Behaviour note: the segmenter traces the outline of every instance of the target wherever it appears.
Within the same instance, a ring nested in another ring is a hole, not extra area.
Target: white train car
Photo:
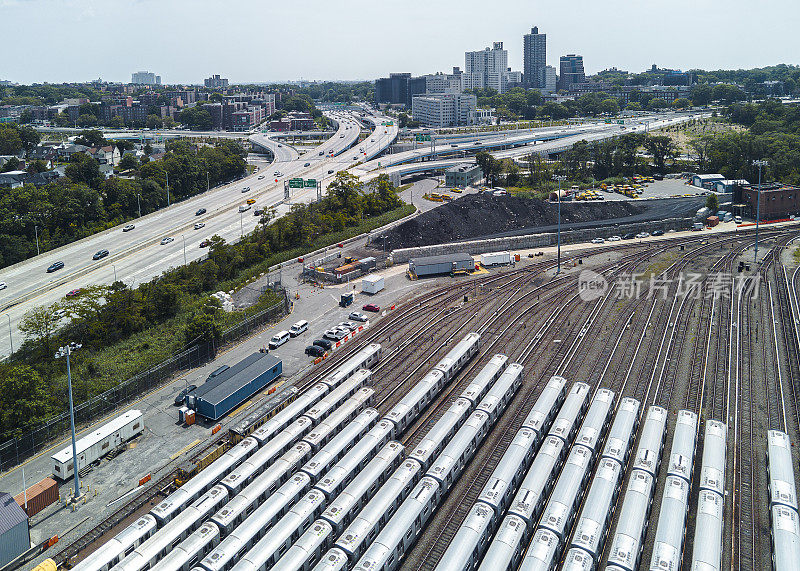
[[[82,561],[76,564],[72,569],[78,571],[108,571],[117,564],[130,552],[143,543],[154,534],[157,528],[157,522],[152,515],[147,514],[139,518],[88,556]]]
[[[571,547],[583,550],[595,563],[599,564],[605,542],[610,529],[612,517],[622,474],[622,469],[619,463],[609,458],[602,458],[599,464],[595,475],[592,480],[589,491],[577,521]]]
[[[462,393],[461,397],[468,399],[475,405],[483,398],[489,389],[500,376],[502,374],[508,360],[507,356],[500,354],[495,354],[476,376]]]
[[[697,436],[698,418],[694,412],[687,410],[679,410],[676,422],[673,438],[667,475],[677,476],[690,483],[692,477]]]
[[[566,388],[567,382],[565,378],[558,376],[552,376],[547,383],[523,422],[523,427],[532,429],[538,433],[542,439],[558,414],[559,410],[565,399],[567,394]]]
[[[548,529],[538,529],[534,535],[527,550],[518,571],[548,571],[554,569],[557,562],[557,555],[560,545],[559,539],[557,535]]]
[[[660,509],[653,550],[650,565],[650,570],[671,569],[679,569],[683,553],[683,542],[688,509],[689,483],[678,475],[668,475],[666,479]]]
[[[519,517],[525,521],[529,532],[536,524],[545,504],[544,500],[549,494],[564,458],[567,447],[562,439],[554,436],[548,436],[544,441],[533,461],[531,467],[522,482],[509,508],[508,513]]]
[[[784,505],[798,511],[798,505],[793,461],[791,451],[791,445],[788,435],[780,431],[769,429],[767,439],[767,466],[770,489],[770,505]]]
[[[722,566],[723,540],[723,516],[724,500],[722,496],[711,490],[699,490],[694,541],[693,547],[691,569],[699,571],[706,571],[721,570]]]
[[[171,549],[167,555],[153,567],[151,571],[189,571],[196,566],[198,562],[218,544],[220,540],[219,528],[212,523],[208,522],[192,533],[182,544]]]
[[[653,477],[657,477],[659,471],[666,434],[667,411],[661,407],[651,406],[648,410],[641,433],[636,453],[633,460],[632,469],[637,469],[645,471]]]
[[[312,571],[341,571],[346,570],[349,562],[347,554],[339,548],[333,548],[326,552],[323,558],[313,567]]]
[[[584,446],[593,452],[593,457],[598,451],[598,447],[602,442],[606,432],[611,422],[615,393],[608,389],[603,388],[598,390],[592,400],[588,410],[575,439],[575,443]]]
[[[319,450],[316,454],[301,467],[300,471],[307,473],[311,478],[315,482],[345,455],[359,439],[363,437],[377,422],[379,414],[375,408],[366,408],[332,437],[324,447]]]
[[[144,431],[144,423],[143,416],[140,410],[130,410],[76,441],[77,462],[79,471],[136,437]],[[64,481],[74,476],[72,444],[70,444],[52,456],[54,476],[58,479]]]
[[[586,484],[589,478],[592,459],[592,453],[588,448],[576,445],[571,450],[549,499],[541,518],[540,527],[551,530],[559,537],[559,541],[564,541],[576,516],[577,507],[586,490]]]
[[[523,555],[523,539],[526,533],[526,524],[520,517],[509,515],[504,518],[488,548],[478,571],[488,571],[514,569],[518,567]]]
[[[636,399],[626,397],[621,400],[616,412],[614,420],[601,454],[601,458],[608,458],[617,461],[624,470],[628,461],[637,429],[640,404]]]
[[[432,461],[444,448],[452,437],[468,418],[474,407],[472,401],[459,397],[450,406],[414,449],[409,457],[418,461],[423,469],[428,469]]]
[[[519,484],[524,477],[532,461],[536,451],[534,447],[537,435],[532,429],[523,427],[518,431],[478,497],[478,500],[491,506],[499,518],[508,507]]]
[[[701,490],[709,490],[720,495],[724,495],[727,439],[727,424],[714,420],[710,420],[706,422],[699,488]]]
[[[333,528],[327,521],[317,520],[285,553],[272,568],[272,571],[310,571],[323,554],[324,548],[333,533]]]
[[[772,554],[773,568],[777,571],[800,571],[800,517],[796,511],[784,505],[774,503],[771,508]]]
[[[548,434],[561,438],[565,443],[570,444],[574,438],[579,426],[588,406],[589,400],[590,389],[587,384],[580,382],[575,382],[570,390],[557,416],[554,420]]]
[[[646,471],[636,469],[631,472],[622,506],[617,519],[617,527],[609,551],[608,568],[616,567],[629,571],[636,571],[639,565],[645,534],[647,530],[654,491],[654,477]]]
[[[492,523],[495,518],[495,512],[491,507],[482,502],[476,502],[471,509],[437,565],[434,571],[470,571],[476,567],[488,546],[493,527]]]

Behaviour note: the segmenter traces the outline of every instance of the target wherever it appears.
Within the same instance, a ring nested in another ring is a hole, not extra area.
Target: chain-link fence
[[[120,383],[116,386],[76,406],[74,410],[76,429],[86,426],[132,401],[171,378],[178,372],[196,367],[213,359],[220,344],[213,342],[202,341],[139,374]],[[5,470],[17,465],[22,461],[50,445],[68,432],[70,427],[69,415],[67,411],[34,428],[27,430],[23,434],[12,436],[5,436],[0,439],[0,470]],[[223,332],[221,336],[221,344],[231,343],[247,335],[264,324],[275,320],[289,311],[290,302],[285,290],[280,290],[283,296],[282,300]]]

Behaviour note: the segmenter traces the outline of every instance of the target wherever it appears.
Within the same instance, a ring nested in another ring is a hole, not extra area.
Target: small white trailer
[[[488,267],[498,265],[506,265],[511,263],[511,254],[507,251],[502,251],[500,252],[494,252],[481,254],[481,263],[484,267]]]
[[[384,279],[382,276],[374,275],[368,275],[363,278],[362,283],[362,290],[364,293],[373,294],[377,293],[382,290],[385,286]]]
[[[85,436],[76,442],[78,469],[79,471],[144,431],[144,423],[142,414],[140,410],[130,410],[101,427]],[[65,481],[74,475],[73,466],[73,452],[71,443],[51,457],[54,462],[54,476]]]

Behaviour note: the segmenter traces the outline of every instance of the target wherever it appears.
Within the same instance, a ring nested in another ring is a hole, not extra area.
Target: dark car
[[[664,175],[660,173],[656,173],[652,175],[652,176],[654,180],[659,180],[659,181],[664,179]]]
[[[333,344],[332,342],[326,339],[318,339],[312,342],[312,344],[320,347],[326,350],[328,350],[332,348]]]
[[[333,171],[335,170],[331,169],[327,171],[327,174],[332,174],[335,172]]]
[[[81,289],[83,288],[79,288],[69,291],[66,295],[66,297],[76,297],[80,295],[83,290]]]
[[[633,239],[637,236],[633,233],[627,233],[622,236],[623,240],[626,240]]]
[[[210,240],[203,240],[199,245],[200,248],[204,248],[209,247],[211,243]]]
[[[191,384],[186,387],[180,391],[174,400],[174,405],[179,406],[183,404],[187,395],[191,392],[197,389],[197,385]]]
[[[313,344],[305,348],[305,354],[314,357],[322,357],[325,353],[325,349],[324,349],[318,345],[313,345]]]
[[[195,215],[198,216],[205,214],[208,211],[204,208],[201,208],[196,211]]]
[[[304,167],[306,167],[310,166],[310,163],[308,162],[304,164]]]
[[[65,267],[63,261],[57,261],[49,266],[46,270],[48,274],[61,269]]]
[[[662,230],[654,230],[651,235],[654,236],[660,236],[664,235],[664,231]]]
[[[109,255],[109,251],[106,249],[104,249],[97,252],[93,255],[93,260],[98,260],[103,258]]]
[[[375,313],[380,312],[380,307],[374,304],[370,303],[366,304],[362,307],[363,312],[364,311],[375,312]]]
[[[207,378],[209,380],[214,378],[224,372],[230,368],[228,365],[222,365],[211,373],[209,375]]]

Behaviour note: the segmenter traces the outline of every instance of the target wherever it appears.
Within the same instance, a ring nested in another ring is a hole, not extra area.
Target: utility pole
[[[167,195],[168,207],[170,204],[169,186],[168,173],[168,172],[165,171],[166,177],[166,189]]]
[[[760,217],[760,202],[762,179],[762,167],[768,165],[768,161],[761,159],[763,160],[754,160],[752,164],[758,167],[759,177],[757,201],[756,225],[754,259],[754,263],[757,263],[759,229]]]
[[[557,175],[553,177],[558,181],[558,191],[557,195],[558,203],[558,215],[557,238],[557,269],[556,274],[560,274],[561,248],[561,181],[566,179],[566,176],[562,175]]]
[[[66,357],[68,378],[69,411],[70,413],[71,433],[73,457],[74,493],[75,500],[80,497],[79,471],[77,459],[77,453],[74,414],[70,362],[70,355],[72,350],[77,350],[81,348],[80,344],[71,343],[71,344],[61,347],[54,357],[59,358]]]

